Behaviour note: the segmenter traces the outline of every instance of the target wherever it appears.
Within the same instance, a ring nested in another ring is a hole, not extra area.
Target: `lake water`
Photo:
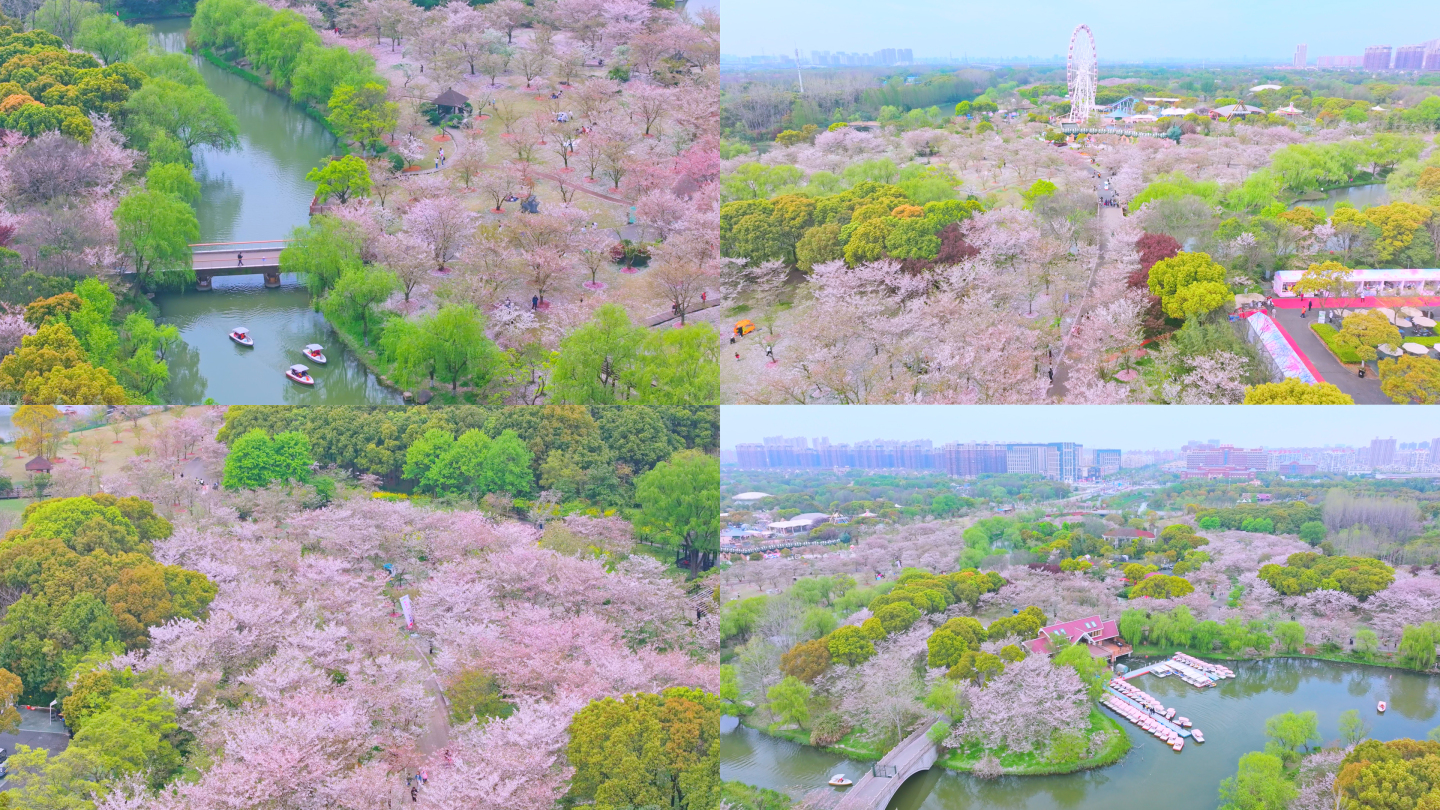
[[[1373,183],[1325,191],[1325,200],[1299,201],[1296,205],[1323,208],[1327,215],[1333,213],[1335,206],[1341,202],[1348,202],[1358,209],[1363,209],[1371,206],[1388,204],[1389,199],[1386,183]]]
[[[400,395],[384,387],[341,344],[324,318],[312,309],[309,292],[293,274],[283,274],[281,288],[265,289],[262,275],[215,277],[212,290],[156,294],[163,322],[177,325],[186,346],[169,359],[171,377],[166,400],[179,403],[198,403],[209,397],[222,404],[357,405],[399,403]],[[240,148],[225,152],[202,146],[195,151],[195,175],[201,184],[201,198],[197,206],[201,243],[286,239],[294,227],[306,225],[314,184],[304,180],[305,174],[335,151],[336,141],[322,126],[288,101],[196,57],[193,61],[210,89],[226,101],[239,124]],[[154,20],[154,44],[165,51],[183,52],[189,19]],[[312,387],[295,384],[282,375],[294,363],[306,364],[317,383]],[[329,364],[323,366],[303,360],[299,349],[310,342],[324,345]],[[256,348],[246,350],[228,339],[229,330],[242,325],[250,328]]]
[[[1264,723],[1268,717],[1288,711],[1316,710],[1321,734],[1328,743],[1337,740],[1340,713],[1356,708],[1372,726],[1371,736],[1382,740],[1406,737],[1422,739],[1440,723],[1440,679],[1404,671],[1298,659],[1228,663],[1238,675],[1214,688],[1198,690],[1174,678],[1139,677],[1134,683],[1193,721],[1205,734],[1205,744],[1189,742],[1179,754],[1122,720],[1134,747],[1121,762],[1105,768],[1065,775],[982,780],[936,768],[908,779],[893,799],[889,810],[964,810],[999,807],[1033,810],[1113,810],[1118,807],[1164,806],[1165,810],[1212,810],[1217,805],[1219,781],[1234,774],[1240,755],[1264,748]],[[726,718],[722,739],[722,777],[797,795],[822,786],[832,773],[861,774],[869,765],[766,736]],[[1389,703],[1386,715],[1375,712],[1379,699]]]

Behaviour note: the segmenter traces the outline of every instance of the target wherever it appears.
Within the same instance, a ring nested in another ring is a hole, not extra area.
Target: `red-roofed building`
[[[1087,617],[1041,628],[1038,638],[1024,643],[1028,652],[1050,654],[1050,640],[1053,635],[1062,634],[1073,643],[1086,643],[1093,656],[1106,658],[1112,664],[1118,657],[1132,653],[1132,647],[1124,642],[1119,633],[1116,620],[1101,620],[1099,615]]]

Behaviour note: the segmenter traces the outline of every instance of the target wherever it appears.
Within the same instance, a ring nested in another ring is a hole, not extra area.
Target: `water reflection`
[[[986,782],[936,769],[909,779],[896,793],[889,810],[963,810],[998,807],[1032,810],[1112,810],[1116,807],[1163,805],[1169,810],[1210,810],[1215,807],[1219,781],[1234,773],[1239,756],[1264,747],[1264,720],[1286,711],[1316,710],[1323,739],[1337,740],[1339,715],[1350,708],[1361,711],[1377,739],[1424,738],[1435,722],[1437,679],[1411,672],[1297,659],[1278,660],[1231,663],[1238,676],[1215,689],[1196,690],[1173,678],[1142,677],[1137,683],[1204,729],[1206,744],[1189,743],[1179,755],[1125,723],[1133,748],[1121,763],[1094,771],[1050,777],[1008,777]],[[731,722],[723,725],[721,776],[799,795],[818,787],[835,771],[859,772],[861,766],[824,752],[765,737]],[[1384,716],[1375,712],[1376,701],[1389,699],[1392,707]]]
[[[264,289],[262,276],[215,277],[212,291],[159,294],[155,299],[163,321],[177,326],[186,345],[171,356],[168,401],[191,404],[210,398],[224,404],[329,404],[346,405],[399,403],[399,395],[383,387],[342,345],[322,316],[312,310],[309,292],[291,275],[282,276],[282,288]],[[193,61],[209,88],[225,100],[239,123],[239,148],[224,152],[205,147],[196,150],[195,176],[202,186],[197,208],[202,242],[256,241],[286,238],[294,227],[307,224],[314,185],[303,179],[308,170],[324,161],[336,146],[333,136],[288,101],[197,58]],[[183,52],[188,18],[155,21],[154,44],[165,51]],[[296,362],[309,366],[316,385],[302,386],[283,377],[285,369]],[[228,339],[228,331],[239,325],[249,326],[257,340],[254,349],[244,349]],[[324,344],[329,363],[323,366],[304,361],[299,350],[308,343]]]

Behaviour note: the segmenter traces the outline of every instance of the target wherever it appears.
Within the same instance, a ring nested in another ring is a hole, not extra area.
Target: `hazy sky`
[[[1427,441],[1440,436],[1440,424],[1430,408],[1396,408],[1392,406],[1045,406],[721,406],[721,446],[729,450],[737,443],[760,442],[764,436],[828,437],[834,443],[873,439],[953,441],[1078,442],[1087,446],[1126,449],[1177,449],[1189,440],[1215,440],[1240,446],[1318,446],[1338,444],[1367,445],[1373,437],[1394,438],[1401,442]]]
[[[1359,55],[1367,45],[1411,45],[1440,36],[1440,21],[1434,13],[1434,4],[1415,0],[1383,0],[1373,3],[1332,0],[1235,0],[1112,2],[1037,0],[720,0],[723,53],[741,55],[818,50],[872,52],[885,47],[912,47],[916,56],[1048,57],[1066,52],[1071,31],[1079,23],[1088,23],[1095,36],[1099,61],[1175,58],[1289,58],[1297,43],[1307,43],[1311,65],[1319,55]]]

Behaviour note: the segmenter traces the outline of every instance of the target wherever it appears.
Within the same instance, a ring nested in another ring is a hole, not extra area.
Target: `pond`
[[[1324,200],[1309,200],[1297,202],[1296,206],[1322,207],[1327,215],[1333,213],[1335,206],[1341,202],[1348,202],[1358,209],[1363,209],[1371,206],[1387,204],[1390,200],[1386,183],[1373,183],[1327,190]]]
[[[177,326],[186,345],[168,359],[172,378],[166,392],[166,401],[191,404],[210,398],[222,404],[362,405],[400,403],[399,394],[386,388],[345,348],[323,317],[312,309],[309,292],[294,274],[281,274],[281,288],[265,289],[262,275],[215,277],[212,290],[159,293],[155,298],[163,322]],[[202,243],[258,241],[287,238],[292,228],[307,224],[314,185],[303,177],[336,149],[335,138],[294,104],[196,57],[193,61],[209,88],[226,101],[239,123],[240,147],[226,152],[203,146],[195,150],[195,175],[201,184],[201,199],[196,207]],[[155,47],[170,52],[183,52],[190,19],[153,20]],[[316,385],[303,387],[284,378],[284,370],[297,362],[309,366]],[[322,344],[329,362],[323,366],[303,360],[299,349],[309,343]],[[253,349],[242,348],[227,338],[230,329],[247,325],[256,341]]]
[[[1195,689],[1176,679],[1144,675],[1134,682],[1204,730],[1205,744],[1190,742],[1178,754],[1128,723],[1123,723],[1134,747],[1119,764],[1069,775],[982,780],[936,768],[914,776],[898,790],[889,810],[963,810],[996,807],[1023,807],[1027,810],[1095,810],[1162,805],[1168,810],[1212,810],[1217,805],[1219,781],[1234,774],[1240,755],[1263,748],[1265,719],[1287,711],[1316,710],[1321,734],[1328,743],[1337,739],[1340,713],[1356,708],[1371,725],[1374,739],[1423,738],[1440,722],[1440,679],[1400,670],[1298,659],[1228,663],[1238,676],[1206,691]],[[798,795],[822,785],[836,771],[856,776],[869,766],[815,749],[771,738],[726,718],[721,738],[721,777]],[[1384,716],[1375,711],[1379,699],[1390,703]]]

